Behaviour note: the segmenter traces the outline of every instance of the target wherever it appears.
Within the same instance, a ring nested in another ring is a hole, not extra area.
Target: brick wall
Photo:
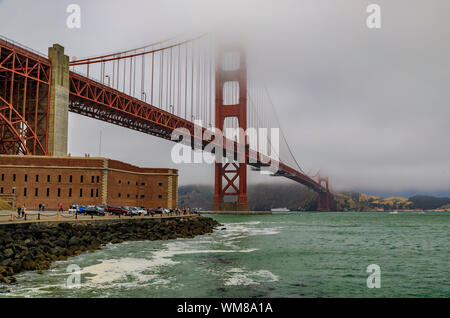
[[[29,209],[37,209],[39,204],[45,204],[47,209],[52,210],[57,209],[60,203],[66,209],[72,204],[98,205],[104,203],[115,206],[142,206],[147,208],[163,206],[176,207],[177,180],[178,174],[177,170],[171,169],[164,169],[142,168],[118,161],[102,158],[51,157],[29,156],[10,156],[0,155],[0,194],[16,194],[16,205],[25,206]]]

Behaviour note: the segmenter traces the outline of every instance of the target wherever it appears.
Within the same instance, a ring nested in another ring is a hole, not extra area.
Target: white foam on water
[[[103,289],[112,288],[133,288],[152,285],[156,288],[169,285],[174,286],[180,283],[176,282],[177,276],[167,277],[161,275],[161,270],[180,263],[182,261],[175,261],[173,258],[179,255],[220,253],[249,253],[259,250],[255,248],[240,248],[239,241],[244,240],[250,236],[261,235],[274,235],[279,233],[282,228],[278,227],[268,228],[261,227],[261,221],[246,222],[225,224],[226,229],[216,231],[210,235],[200,236],[194,239],[182,239],[172,240],[164,244],[157,250],[145,250],[147,258],[135,258],[136,252],[127,253],[127,257],[100,259],[100,263],[85,267],[81,271],[83,288],[99,288]],[[64,277],[68,275],[61,268],[71,260],[55,262],[55,266],[48,271],[49,276],[61,276],[61,284],[32,287],[25,286],[8,294],[12,296],[16,292],[17,296],[30,297],[54,293],[50,289],[66,289]],[[268,271],[260,270],[252,273],[246,272],[242,269],[231,269],[228,274],[232,275],[226,279],[225,285],[252,285],[264,282],[275,281],[279,278]],[[129,242],[118,244],[109,244],[102,250],[98,251],[104,258],[108,258],[108,250],[116,250],[122,246],[136,244]],[[84,259],[89,258],[91,254],[87,253],[80,256]]]
[[[190,241],[176,241],[165,244],[166,249],[161,250],[153,252],[153,259],[168,263],[175,264],[180,263],[177,261],[173,261],[172,258],[177,255],[197,254],[220,253],[249,253],[257,250],[256,248],[252,249],[232,249],[228,250],[224,249],[207,249],[203,248],[203,247],[199,249],[197,245]]]
[[[275,282],[279,280],[279,277],[267,270],[259,270],[255,272],[246,271],[241,268],[232,268],[226,273],[230,275],[225,281],[224,284],[226,286],[241,286],[258,285],[262,283]]]
[[[93,276],[87,276],[86,279],[88,286],[102,287],[102,285],[106,285],[123,281],[128,277],[132,277],[134,282],[133,284],[151,282],[152,280],[159,279],[157,272],[158,267],[165,265],[172,265],[171,260],[159,259],[150,259],[128,258],[121,258],[117,259],[102,260],[101,263],[83,268],[80,273],[83,275],[95,275]],[[150,274],[144,274],[145,271],[150,271]],[[107,288],[111,286],[103,286]]]
[[[252,225],[259,225],[261,222],[246,222],[244,223],[231,223],[225,224],[226,230],[222,230],[223,233],[220,235],[223,237],[232,237],[240,234],[245,236],[266,235],[272,235],[279,234],[283,227],[272,227],[268,228],[260,227],[255,227]]]

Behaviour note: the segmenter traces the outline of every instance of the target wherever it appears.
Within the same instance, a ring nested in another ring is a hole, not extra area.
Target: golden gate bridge
[[[228,160],[215,162],[215,189],[212,209],[217,210],[249,210],[247,191],[247,165],[257,171],[277,167],[270,175],[285,177],[302,184],[318,193],[318,210],[329,210],[334,208],[334,197],[330,190],[327,177],[318,174],[311,176],[304,172],[294,156],[278,119],[275,107],[256,67],[247,59],[245,47],[235,42],[219,41],[212,33],[194,37],[174,38],[133,49],[70,61],[62,46],[54,45],[46,56],[6,38],[0,38],[0,154],[33,155],[67,155],[67,122],[63,116],[68,111],[128,128],[168,140],[179,142],[173,138],[173,132],[184,128],[193,137],[198,126],[202,133],[199,138],[194,138],[190,147],[207,151],[207,144],[225,145],[231,141],[233,156]],[[260,128],[279,129],[281,135],[275,140],[267,133],[267,142],[251,142]],[[227,136],[212,137],[210,132],[216,130],[225,131],[230,128],[240,131],[232,141]],[[237,160],[239,154],[243,159]]]

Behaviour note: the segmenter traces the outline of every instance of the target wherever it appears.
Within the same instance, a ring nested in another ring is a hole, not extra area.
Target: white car
[[[77,207],[76,205],[72,205],[68,210],[69,213],[71,214],[75,214],[77,211]]]
[[[147,210],[142,208],[137,207],[133,209],[135,210],[134,211],[140,215],[142,212],[145,216],[147,214]]]

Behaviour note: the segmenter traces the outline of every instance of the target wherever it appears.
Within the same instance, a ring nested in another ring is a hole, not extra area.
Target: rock
[[[14,251],[10,248],[6,249],[3,253],[4,257],[9,258],[13,256],[14,255]]]
[[[80,244],[80,240],[76,237],[74,236],[70,238],[69,242],[69,246],[78,246]]]
[[[64,260],[71,256],[78,255],[86,251],[93,252],[108,243],[121,243],[126,240],[165,240],[179,238],[187,238],[213,232],[214,227],[220,225],[215,220],[203,217],[198,218],[185,218],[165,220],[155,219],[144,219],[122,220],[115,222],[70,223],[46,224],[20,224],[12,226],[0,226],[0,245],[2,249],[0,253],[0,282],[11,283],[17,282],[12,275],[27,270],[36,270],[40,271],[50,268],[53,261]]]

